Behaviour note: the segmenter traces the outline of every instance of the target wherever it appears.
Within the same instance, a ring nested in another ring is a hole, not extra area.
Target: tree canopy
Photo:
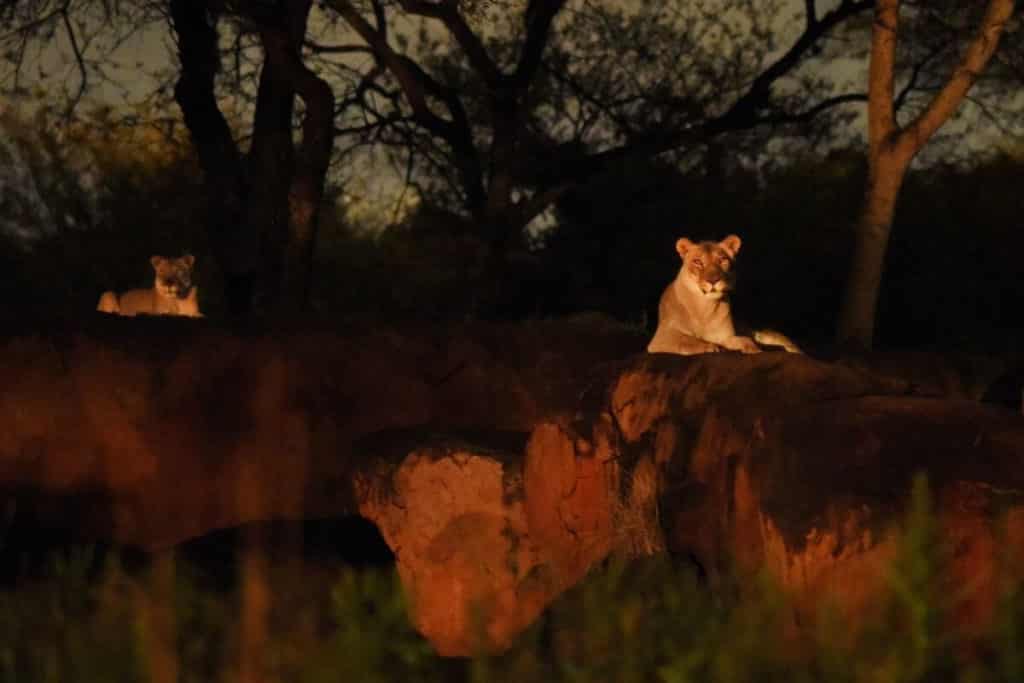
[[[524,239],[524,229],[569,190],[644,159],[665,155],[684,166],[731,154],[763,159],[792,148],[793,140],[815,143],[835,136],[866,100],[863,84],[844,75],[865,55],[873,1],[706,0],[702,2],[620,3],[607,0],[217,0],[122,0],[100,3],[70,0],[10,0],[0,10],[0,85],[8,95],[24,91],[44,63],[63,63],[66,87],[59,92],[60,109],[72,117],[84,97],[109,83],[127,84],[143,73],[153,107],[180,111],[203,167],[210,204],[206,221],[223,272],[236,275],[239,306],[247,309],[254,290],[264,289],[268,298],[304,299],[329,161],[339,181],[396,176],[423,198],[469,220],[488,247],[485,271],[500,279],[507,253]],[[971,18],[972,7],[934,8],[921,3],[908,20],[910,39],[898,60],[902,75],[895,106],[913,109],[919,92],[931,88],[930,70],[956,56],[956,27]],[[149,46],[135,65],[125,60],[133,41],[164,45],[165,54]],[[1020,62],[1010,48],[997,56],[1006,78]]]

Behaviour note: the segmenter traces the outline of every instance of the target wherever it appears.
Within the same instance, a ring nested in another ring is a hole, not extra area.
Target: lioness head
[[[150,261],[155,271],[155,287],[158,294],[163,297],[184,299],[188,297],[193,285],[192,280],[192,270],[194,263],[194,255],[186,254],[178,258],[167,258],[160,256],[152,256]]]
[[[721,298],[731,290],[734,282],[733,269],[733,261],[741,245],[741,239],[735,235],[729,235],[719,242],[707,241],[696,243],[681,237],[676,243],[676,249],[683,262],[679,278],[687,288],[708,297]]]

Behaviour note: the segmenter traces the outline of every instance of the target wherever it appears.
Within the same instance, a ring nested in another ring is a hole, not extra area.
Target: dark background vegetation
[[[556,225],[522,240],[511,250],[512,280],[497,307],[481,312],[477,295],[485,246],[466,220],[424,202],[401,223],[380,232],[349,225],[333,200],[341,189],[328,187],[314,272],[312,311],[322,318],[359,317],[456,321],[482,317],[508,319],[553,317],[600,311],[624,323],[654,329],[659,294],[679,267],[673,244],[677,236],[716,240],[733,231],[743,238],[735,305],[738,317],[750,324],[779,327],[808,344],[825,344],[831,340],[848,262],[854,221],[862,199],[866,164],[858,150],[844,149],[820,158],[808,156],[756,172],[734,163],[701,163],[686,171],[656,160],[631,163],[569,192],[556,204]],[[209,253],[202,217],[204,197],[198,169],[186,145],[174,144],[112,128],[106,136],[83,135],[61,151],[53,138],[31,122],[8,120],[8,128],[23,133],[12,138],[31,165],[53,215],[74,217],[75,222],[31,243],[9,234],[2,238],[4,319],[21,321],[81,315],[93,309],[102,290],[146,286],[152,278],[146,254],[196,252],[203,309],[215,316],[223,311],[216,263]],[[878,343],[884,347],[1011,350],[1024,338],[1022,268],[1024,197],[1020,190],[1024,162],[1004,156],[972,164],[934,165],[911,172],[900,201],[880,303]],[[80,153],[102,161],[91,167],[90,190],[71,166]]]
[[[45,237],[27,250],[14,238],[4,249],[6,284],[20,294],[2,315],[17,318],[88,311],[103,289],[135,287],[149,280],[147,257],[156,251],[197,253],[204,308],[212,316],[305,313],[447,320],[542,317],[594,310],[651,330],[657,297],[677,269],[674,239],[742,235],[741,282],[735,305],[741,319],[784,329],[806,345],[835,339],[843,285],[866,296],[857,316],[874,319],[874,280],[850,265],[860,218],[865,215],[864,104],[877,2],[756,0],[651,3],[610,0],[296,0],[288,2],[129,0],[118,3],[51,3],[47,0],[17,0],[0,5],[0,93],[10,98],[3,130],[16,143],[1,147],[0,222],[17,225],[23,211]],[[878,346],[1004,348],[1019,339],[1019,253],[1020,86],[1024,79],[1021,11],[1010,6],[994,58],[971,78],[970,95],[919,158],[901,192],[878,312]],[[907,2],[897,8],[892,93],[896,130],[911,131],[960,66],[989,2]],[[420,200],[415,213],[379,209],[372,229],[346,220],[338,199],[384,182]],[[46,213],[25,204],[10,180],[27,164]],[[865,324],[860,346],[870,347],[870,326]]]

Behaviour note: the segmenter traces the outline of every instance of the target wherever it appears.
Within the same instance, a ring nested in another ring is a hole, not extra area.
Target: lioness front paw
[[[702,342],[695,348],[694,353],[716,353],[722,351],[723,347],[717,344],[710,342]]]
[[[759,353],[763,351],[760,346],[752,339],[748,337],[738,336],[731,340],[726,344],[729,349],[737,351],[747,354]]]

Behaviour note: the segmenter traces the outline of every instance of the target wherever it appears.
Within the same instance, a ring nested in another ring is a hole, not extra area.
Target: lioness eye
[[[692,262],[694,267],[699,268],[697,269],[703,268],[703,263],[700,259],[696,259]]]
[[[720,262],[720,267],[723,269],[728,270],[728,269],[731,265],[728,259],[721,259]]]

